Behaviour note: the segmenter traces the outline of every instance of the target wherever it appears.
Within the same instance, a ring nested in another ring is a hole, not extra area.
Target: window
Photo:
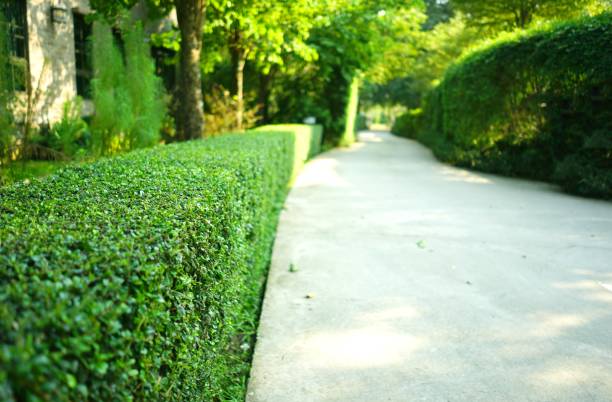
[[[85,98],[91,98],[91,81],[93,74],[90,46],[89,40],[92,34],[92,24],[86,20],[85,15],[73,12],[75,49],[76,69],[76,74],[77,94]]]
[[[26,0],[9,0],[3,1],[0,5],[0,9],[6,21],[7,39],[9,49],[8,49],[10,57],[9,64],[9,70],[10,80],[13,86],[13,90],[25,90],[28,67],[28,41],[27,18],[27,11]]]
[[[151,53],[155,63],[156,73],[162,80],[165,87],[168,92],[172,92],[176,87],[176,69],[175,64],[171,62],[175,55],[174,51],[161,47],[153,46],[151,49]]]

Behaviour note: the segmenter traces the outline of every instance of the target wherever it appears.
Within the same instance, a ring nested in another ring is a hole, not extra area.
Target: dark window
[[[27,8],[25,0],[4,0],[0,5],[0,11],[2,12],[7,25],[2,28],[7,30],[7,41],[10,58],[9,63],[9,74],[14,90],[25,90],[28,67],[28,40],[27,17]]]
[[[168,92],[172,92],[176,87],[176,64],[172,62],[176,53],[169,49],[156,46],[151,47],[151,53],[155,63],[156,73],[162,80],[165,87]]]
[[[88,22],[83,14],[73,13],[75,49],[76,69],[76,74],[77,94],[85,98],[91,98],[91,81],[93,74],[90,40],[92,33],[92,24]]]

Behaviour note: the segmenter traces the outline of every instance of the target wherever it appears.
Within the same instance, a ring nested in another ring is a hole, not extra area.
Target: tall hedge
[[[612,67],[612,14],[605,14],[598,17],[576,21],[502,38],[482,49],[472,53],[450,68],[441,83],[427,98],[421,123],[404,125],[404,127],[420,127],[419,139],[431,147],[440,158],[461,165],[498,173],[555,181],[568,190],[579,194],[612,198]]]
[[[293,174],[295,153],[309,154],[309,141],[296,150],[296,131],[286,130],[228,135],[213,139],[147,149],[80,167],[72,167],[48,178],[0,189],[0,401],[144,400],[208,401],[242,399],[248,370],[247,361],[278,216]]]

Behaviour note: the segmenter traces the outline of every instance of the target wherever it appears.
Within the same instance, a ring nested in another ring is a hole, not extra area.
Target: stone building
[[[90,12],[89,0],[2,0],[1,9],[8,24],[8,37],[11,59],[10,77],[15,90],[25,91],[28,78],[36,101],[34,108],[37,123],[49,123],[58,120],[61,116],[63,104],[77,95],[87,98],[92,73],[87,40],[91,32],[91,24],[86,21],[85,15]]]
[[[88,0],[0,0],[0,9],[8,23],[8,37],[11,59],[11,78],[13,86],[25,98],[26,80],[30,80],[32,92],[39,94],[34,109],[35,123],[40,124],[53,123],[61,118],[63,104],[78,95],[84,98],[84,114],[91,114],[93,107],[90,101],[90,82],[93,74],[88,39],[92,32],[91,23],[84,17],[91,12]],[[148,33],[169,29],[176,23],[176,16],[157,21],[148,21],[145,29]],[[146,11],[140,3],[133,11],[134,18],[144,19]],[[152,49],[155,56],[164,57],[162,49]],[[166,79],[173,71],[157,71]],[[158,60],[158,70],[168,69]]]

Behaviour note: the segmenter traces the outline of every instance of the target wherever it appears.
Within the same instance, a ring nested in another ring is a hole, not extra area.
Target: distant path
[[[282,215],[263,312],[247,401],[251,402],[390,401],[404,402],[419,401],[612,401],[612,203],[578,198],[559,193],[547,185],[469,172],[440,164],[418,143],[378,133],[362,133],[363,142],[348,150],[330,151],[308,164],[290,195]]]

